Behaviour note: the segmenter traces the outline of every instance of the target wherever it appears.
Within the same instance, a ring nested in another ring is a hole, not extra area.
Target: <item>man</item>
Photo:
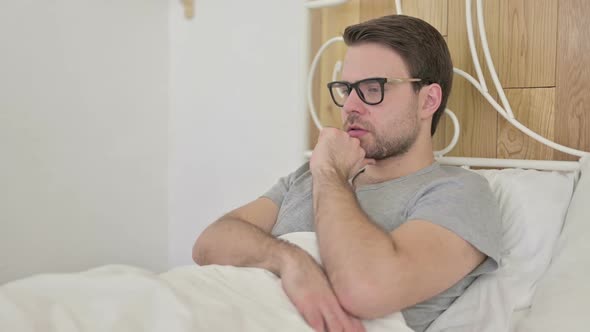
[[[461,168],[441,166],[433,158],[432,136],[445,107],[451,87],[453,67],[446,44],[436,29],[420,19],[405,16],[391,15],[348,27],[344,33],[347,49],[341,80],[328,84],[334,103],[341,107],[343,130],[328,128],[322,130],[309,163],[282,179],[262,197],[225,215],[207,228],[198,239],[193,250],[194,260],[199,264],[218,264],[266,268],[281,278],[285,292],[311,327],[318,331],[363,330],[358,319],[373,319],[401,310],[408,325],[416,331],[424,331],[469,285],[477,276],[496,270],[499,258],[500,228],[499,211],[485,178]],[[295,231],[316,231],[323,268],[301,249],[278,240],[276,236]]]

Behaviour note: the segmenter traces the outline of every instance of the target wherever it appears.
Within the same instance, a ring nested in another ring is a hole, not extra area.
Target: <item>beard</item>
[[[353,124],[361,126],[374,136],[374,141],[363,141],[362,136],[360,140],[361,147],[365,150],[365,158],[381,160],[402,155],[408,152],[416,141],[420,130],[420,123],[416,117],[408,116],[397,123],[396,128],[391,128],[397,132],[387,135],[381,135],[376,132],[374,126],[359,119],[357,114],[353,114],[346,120],[345,124],[349,125]]]

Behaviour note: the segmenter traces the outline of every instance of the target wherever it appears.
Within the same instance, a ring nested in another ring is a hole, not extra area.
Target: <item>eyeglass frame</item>
[[[382,103],[384,99],[385,90],[384,88],[385,84],[398,84],[410,82],[413,83],[423,81],[419,78],[396,78],[374,77],[370,78],[366,78],[352,83],[345,81],[334,81],[327,83],[327,86],[333,101],[338,107],[343,107],[344,104],[340,105],[336,100],[332,87],[336,84],[341,84],[347,87],[347,92],[349,96],[353,88],[359,97],[365,104],[373,106]],[[381,92],[381,96],[378,102],[371,103],[367,102],[364,95],[360,89],[358,85],[368,81],[375,81],[380,84]]]

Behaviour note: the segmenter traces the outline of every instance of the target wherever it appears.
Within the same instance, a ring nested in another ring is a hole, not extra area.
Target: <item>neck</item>
[[[370,165],[365,168],[365,171],[357,176],[354,182],[355,186],[378,183],[398,178],[409,175],[433,164],[434,160],[432,141],[429,136],[426,138],[418,138],[409,151],[402,155],[391,157],[376,161],[375,165]]]

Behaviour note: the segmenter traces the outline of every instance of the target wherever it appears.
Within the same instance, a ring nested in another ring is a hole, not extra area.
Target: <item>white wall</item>
[[[184,19],[180,0],[160,1],[127,0],[121,1],[62,0],[46,1],[21,0],[0,2],[0,283],[40,272],[69,272],[112,263],[130,264],[158,271],[172,265],[191,264],[190,252],[194,240],[207,225],[228,210],[258,197],[278,179],[302,163],[306,132],[303,97],[305,12],[300,1],[249,0],[196,0],[196,16],[191,22]]]
[[[167,194],[168,104],[168,3],[164,1],[126,0],[122,1],[61,0],[47,1],[3,1],[0,5],[0,282],[39,272],[72,271],[109,263],[125,263],[158,270],[167,267]]]
[[[303,100],[303,67],[306,62],[304,44],[305,11],[301,1],[246,0],[196,0],[195,17],[192,21],[181,20],[182,13],[177,1],[171,1],[170,37],[171,41],[170,188],[170,261],[172,265],[191,264],[191,249],[195,239],[202,230],[222,214],[263,194],[278,178],[292,171],[303,162],[306,132],[306,117]]]

